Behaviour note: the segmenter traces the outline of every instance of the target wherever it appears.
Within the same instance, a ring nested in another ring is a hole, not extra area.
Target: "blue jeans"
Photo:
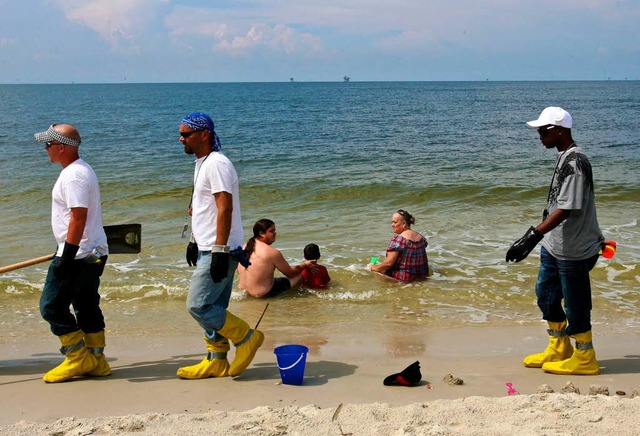
[[[210,274],[210,267],[212,258],[211,252],[207,251],[199,253],[196,269],[193,274],[187,299],[187,310],[205,331],[206,337],[214,341],[220,341],[223,337],[216,332],[224,325],[226,318],[226,311],[228,307],[233,285],[234,274],[237,266],[237,261],[230,257],[228,276],[219,282],[214,283]]]
[[[540,255],[541,263],[536,285],[537,302],[545,320],[552,322],[561,322],[567,319],[568,325],[566,332],[569,336],[586,332],[591,330],[590,313],[592,308],[591,291],[589,273],[596,263],[598,254],[588,259],[574,261],[557,259],[542,246]],[[561,305],[564,298],[564,311]]]
[[[81,329],[84,333],[95,333],[104,330],[105,326],[103,314],[99,306],[100,298],[98,291],[100,280],[107,258],[103,256],[101,264],[91,264],[81,261],[75,261],[72,275],[64,279],[59,278],[53,273],[53,269],[57,264],[60,258],[55,256],[50,265],[40,300],[40,311],[42,316],[50,325],[52,333],[58,337]],[[75,317],[68,308],[73,305]]]

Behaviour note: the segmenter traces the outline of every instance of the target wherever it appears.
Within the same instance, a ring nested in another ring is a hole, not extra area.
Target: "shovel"
[[[140,253],[141,249],[141,224],[123,224],[117,225],[104,226],[109,248],[109,254],[131,254]],[[2,267],[0,267],[0,274],[51,260],[54,257],[54,253]]]

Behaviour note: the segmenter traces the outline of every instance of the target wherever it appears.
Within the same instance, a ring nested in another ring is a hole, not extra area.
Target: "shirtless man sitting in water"
[[[275,242],[277,233],[275,223],[268,219],[261,219],[254,224],[253,231],[253,237],[249,239],[245,246],[251,264],[247,269],[240,264],[237,269],[239,276],[239,288],[244,290],[250,295],[257,298],[277,295],[290,289],[298,287],[301,281],[301,272],[305,269],[314,269],[315,261],[309,260],[299,265],[292,267],[284,258],[281,252],[270,246]],[[276,269],[286,276],[273,278]]]

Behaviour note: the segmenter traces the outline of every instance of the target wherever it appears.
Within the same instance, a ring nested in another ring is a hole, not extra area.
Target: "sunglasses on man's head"
[[[540,136],[546,136],[548,133],[549,135],[549,130],[554,128],[557,126],[551,125],[547,126],[539,127],[537,130],[537,131]]]

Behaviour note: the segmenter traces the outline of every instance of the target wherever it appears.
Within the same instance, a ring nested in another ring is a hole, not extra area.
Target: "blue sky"
[[[640,0],[320,0],[211,0],[0,0],[0,83],[209,82],[288,81],[339,81],[346,74],[356,81],[437,80],[640,80]]]

